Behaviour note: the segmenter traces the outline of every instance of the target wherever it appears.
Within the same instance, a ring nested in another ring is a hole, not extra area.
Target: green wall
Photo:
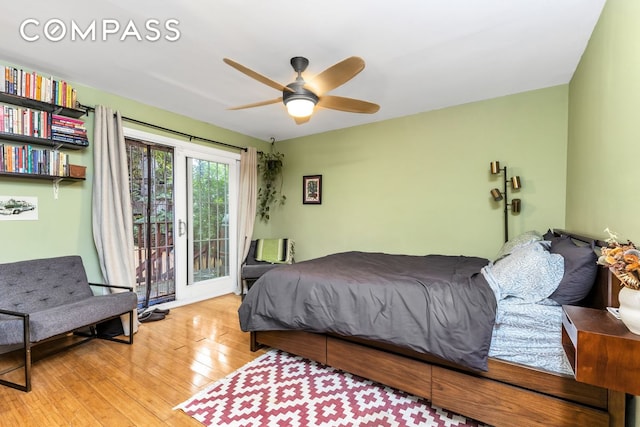
[[[579,230],[591,235],[603,236],[605,226],[615,231],[624,239],[640,242],[640,198],[638,190],[640,179],[640,36],[640,3],[636,0],[608,0],[570,85],[567,180],[566,224],[568,229]],[[636,397],[630,411],[629,425],[640,425],[640,400]]]
[[[9,262],[28,259],[77,254],[81,255],[90,281],[101,282],[102,278],[93,240],[91,220],[93,151],[91,145],[88,149],[80,151],[69,151],[72,163],[87,166],[87,180],[83,182],[61,182],[57,200],[53,194],[53,185],[50,181],[0,177],[0,196],[26,196],[38,198],[39,219],[35,221],[0,221],[0,262]],[[105,105],[121,112],[123,116],[150,123],[197,136],[239,146],[256,146],[263,150],[268,144],[259,140],[183,116],[90,88],[74,84],[78,91],[78,98],[81,103],[88,106]],[[91,143],[93,139],[93,122],[95,116],[91,113],[84,117]],[[163,133],[125,121],[125,127],[137,128],[152,133]],[[177,139],[181,138],[171,134],[166,134]]]
[[[569,86],[569,110],[566,221],[567,228],[581,231],[588,235],[605,236],[604,230],[607,226],[625,239],[640,241],[640,235],[638,183],[640,179],[640,121],[638,117],[640,108],[640,3],[636,0],[608,0],[605,6],[585,52]],[[636,396],[630,410],[628,425],[640,425],[640,400]]]
[[[640,242],[640,198],[639,194],[640,172],[640,27],[640,3],[636,0],[608,0],[587,48],[570,84],[567,193],[567,227],[600,236],[604,235],[603,230],[607,227],[618,232],[621,237]]]
[[[509,214],[510,236],[532,229],[544,232],[548,227],[564,227],[568,85],[563,85],[351,128],[276,143],[275,149],[285,154],[284,191],[288,199],[287,204],[276,210],[270,223],[272,236],[288,236],[296,240],[296,260],[303,260],[338,251],[357,250],[416,254],[439,253],[493,257],[503,242],[503,207],[492,201],[489,192],[492,187],[503,188],[503,179],[489,174],[489,162],[497,160],[508,167],[509,175],[521,175],[523,189],[510,194],[522,199],[522,214]],[[302,205],[302,176],[323,174],[322,205]]]

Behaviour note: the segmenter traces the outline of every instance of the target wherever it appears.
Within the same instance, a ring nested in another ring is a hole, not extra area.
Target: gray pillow
[[[542,237],[544,241],[547,241],[551,243],[560,239],[563,238],[563,237],[556,235],[549,229]]]
[[[552,242],[550,252],[556,254],[560,254],[564,260],[564,275],[558,287],[549,297],[561,305],[568,305],[577,304],[586,297],[594,284],[597,273],[597,256],[592,246],[579,246],[575,244],[573,240],[568,237],[563,237]]]

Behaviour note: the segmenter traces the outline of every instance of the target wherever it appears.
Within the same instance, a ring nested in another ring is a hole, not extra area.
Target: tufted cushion
[[[59,306],[50,308],[30,314],[30,342],[36,342],[101,321],[112,316],[134,310],[137,303],[136,293],[131,292],[124,292],[86,298]],[[18,320],[0,320],[0,326],[3,335],[0,339],[0,344],[14,344],[22,342],[23,334],[22,319]]]
[[[250,244],[250,247],[245,261],[246,265],[264,264],[263,263],[265,262],[261,261],[257,261],[256,258],[256,250],[257,242],[256,240],[252,240]]]
[[[25,313],[32,313],[89,297],[93,295],[87,279],[81,256],[66,256],[60,257],[16,262],[12,263],[0,264],[0,308]]]
[[[123,292],[106,295],[94,296],[87,279],[81,256],[66,256],[53,258],[24,261],[4,264],[0,264],[0,309],[29,314],[30,340],[33,343],[89,325],[111,317],[135,310],[138,298],[134,292]],[[0,345],[21,343],[23,339],[23,319],[0,313]]]

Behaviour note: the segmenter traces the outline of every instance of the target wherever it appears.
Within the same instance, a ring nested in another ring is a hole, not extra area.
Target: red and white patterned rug
[[[348,427],[416,426],[425,427],[485,426],[475,421],[452,413],[432,405],[426,400],[314,362],[276,350],[271,350],[174,408],[180,409],[206,426],[225,427],[250,427],[258,426],[281,427],[341,426]]]

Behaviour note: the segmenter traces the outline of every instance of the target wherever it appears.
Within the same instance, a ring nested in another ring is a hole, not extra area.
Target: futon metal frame
[[[43,357],[58,353],[80,345],[97,338],[132,345],[133,341],[134,314],[135,310],[125,312],[100,320],[100,323],[114,319],[129,313],[129,332],[128,339],[124,339],[100,335],[97,331],[96,323],[92,323],[34,343],[30,341],[30,331],[29,314],[7,310],[0,309],[0,314],[11,316],[22,319],[23,327],[23,338],[22,347],[13,350],[8,353],[13,353],[19,350],[22,352],[23,366],[15,366],[0,371],[0,376],[16,370],[22,368],[24,369],[24,384],[10,381],[4,379],[0,379],[0,385],[6,386],[26,392],[31,391],[31,371],[32,363],[42,358],[32,361],[32,348],[36,346],[72,335],[84,337],[84,339],[46,353]],[[94,286],[106,288],[115,288],[133,291],[132,287],[90,283],[90,286]]]

